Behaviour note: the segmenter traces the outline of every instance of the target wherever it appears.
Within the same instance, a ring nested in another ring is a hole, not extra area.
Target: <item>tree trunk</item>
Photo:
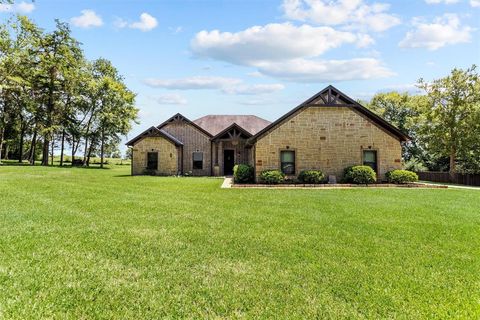
[[[25,127],[23,123],[21,125],[20,135],[19,150],[18,162],[21,163],[22,163],[23,159],[24,139],[25,131]]]
[[[9,146],[10,146],[7,142],[5,145],[4,160],[9,160]]]
[[[54,151],[55,139],[52,139],[51,146],[51,164],[53,167],[54,161]]]
[[[74,164],[76,151],[75,143],[75,139],[73,135],[72,133],[72,135],[71,156],[71,166],[75,165]]]
[[[89,146],[86,162],[86,166],[89,166],[90,162],[91,155],[92,151],[92,148],[94,144],[95,140],[93,138],[90,144],[90,148]]]
[[[36,147],[37,131],[35,130],[33,135],[31,145],[29,159],[31,165],[34,165],[35,163],[35,157]]]
[[[86,166],[87,164],[87,155],[89,150],[88,145],[88,137],[85,137],[85,146],[84,151],[83,166]]]
[[[60,162],[60,166],[63,166],[64,149],[65,133],[65,129],[63,129],[62,132],[61,145]]]
[[[2,127],[0,129],[0,164],[2,164],[1,159],[2,161],[2,154],[4,138],[4,127],[2,124]]]
[[[101,136],[102,134],[101,141],[101,159],[100,168],[103,168],[104,156],[104,142],[105,138],[104,134],[104,130],[102,127],[102,129]]]
[[[50,142],[47,137],[45,134],[44,139],[42,151],[42,160],[41,165],[44,166],[48,166]]]

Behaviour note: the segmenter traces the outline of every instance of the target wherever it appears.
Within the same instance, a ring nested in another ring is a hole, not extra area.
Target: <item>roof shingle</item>
[[[271,123],[271,122],[256,116],[252,115],[208,115],[203,117],[193,120],[193,122],[214,136],[221,132],[221,131],[235,123],[244,129],[248,132],[253,135],[260,131]]]

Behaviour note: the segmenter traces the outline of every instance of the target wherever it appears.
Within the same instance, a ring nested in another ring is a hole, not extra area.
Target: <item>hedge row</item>
[[[371,167],[362,165],[347,167],[344,171],[343,183],[364,184],[374,184],[377,180],[377,176],[375,172]],[[387,182],[399,184],[412,183],[418,181],[418,176],[413,172],[406,170],[393,170],[386,173]],[[239,183],[250,183],[254,181],[254,169],[252,166],[244,164],[239,164],[234,167],[234,182]],[[297,180],[302,183],[309,184],[318,184],[326,182],[324,173],[320,170],[304,170],[299,173]],[[280,170],[265,170],[260,173],[260,182],[267,184],[279,184],[287,181],[285,176]]]

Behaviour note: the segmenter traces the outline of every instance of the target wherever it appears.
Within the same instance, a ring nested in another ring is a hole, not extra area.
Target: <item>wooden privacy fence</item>
[[[480,186],[480,174],[465,174],[455,173],[451,179],[449,172],[417,172],[420,180],[435,182],[452,183],[465,185],[476,186]]]

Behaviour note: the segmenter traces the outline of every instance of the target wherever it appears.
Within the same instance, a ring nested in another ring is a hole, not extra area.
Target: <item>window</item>
[[[281,170],[283,173],[288,175],[295,174],[295,152],[293,151],[281,151]]]
[[[377,152],[374,150],[364,150],[363,153],[363,165],[369,166],[375,171],[377,171]]]
[[[148,152],[147,155],[147,169],[150,170],[157,170],[158,168],[158,152]]]
[[[201,152],[193,152],[193,169],[203,169],[203,153]]]

